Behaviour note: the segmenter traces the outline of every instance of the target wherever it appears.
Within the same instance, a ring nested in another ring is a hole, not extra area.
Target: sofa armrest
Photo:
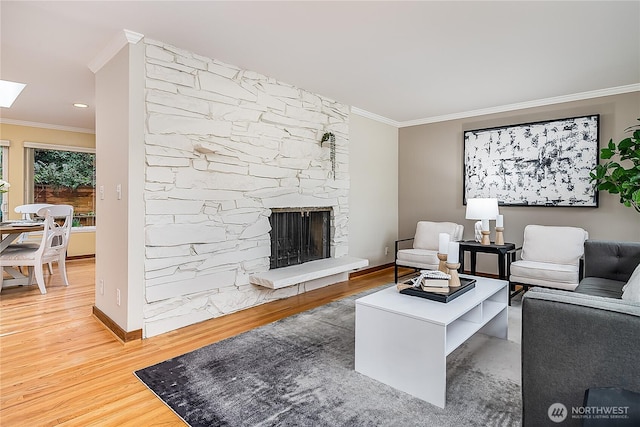
[[[585,390],[597,387],[619,387],[640,393],[640,366],[637,362],[637,356],[640,351],[640,305],[619,300],[548,289],[534,288],[524,295],[522,306],[522,374],[523,426],[549,425],[548,410],[553,403],[563,403],[571,415],[571,407],[582,407]],[[580,425],[582,419],[571,419],[570,414],[563,425]]]
[[[628,281],[634,270],[640,262],[640,243],[636,242],[628,242],[597,240],[587,240],[585,243],[585,270],[584,277],[596,277],[625,282]]]

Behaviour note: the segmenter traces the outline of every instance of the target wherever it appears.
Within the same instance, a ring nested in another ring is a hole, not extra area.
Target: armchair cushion
[[[588,236],[586,231],[581,228],[573,227],[529,225],[525,227],[521,259],[526,260],[559,264],[573,264],[577,266],[584,253],[584,243]]]
[[[573,290],[578,285],[579,279],[579,270],[578,265],[555,264],[555,263],[529,261],[525,260],[520,260],[511,263],[511,275],[510,280],[513,282],[550,287],[569,290]]]
[[[439,261],[437,257],[437,250],[415,249],[406,249],[398,251],[396,262],[401,265],[423,269],[438,269]]]
[[[413,244],[413,249],[424,249],[437,251],[439,248],[439,233],[449,233],[451,241],[456,241],[461,240],[463,232],[463,226],[452,222],[441,222],[419,221],[416,227],[416,231]]]

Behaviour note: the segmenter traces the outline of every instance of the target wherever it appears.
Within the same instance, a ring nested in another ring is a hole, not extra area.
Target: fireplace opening
[[[299,264],[306,262],[330,257],[330,234],[331,208],[289,208],[285,209],[273,209],[270,217],[271,229],[271,247],[270,268],[274,269]]]

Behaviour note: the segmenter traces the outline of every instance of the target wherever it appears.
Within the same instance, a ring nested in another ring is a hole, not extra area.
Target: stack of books
[[[446,303],[475,288],[475,279],[460,278],[461,286],[453,287],[449,287],[449,281],[450,275],[439,271],[426,270],[422,270],[419,275],[408,281],[396,284],[397,290],[402,294],[423,298],[439,302]]]
[[[421,270],[419,274],[421,275],[411,280],[412,286],[427,292],[440,292],[445,293],[449,292],[449,283],[450,275],[436,270]]]

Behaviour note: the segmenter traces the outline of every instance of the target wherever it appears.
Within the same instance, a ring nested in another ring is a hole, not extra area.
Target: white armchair
[[[398,267],[408,267],[416,269],[423,269],[438,270],[439,262],[437,256],[439,245],[439,233],[449,233],[451,241],[458,241],[462,239],[464,229],[463,225],[450,222],[442,222],[420,221],[417,224],[415,236],[412,238],[403,239],[395,241],[395,251],[396,255],[394,276],[397,283],[398,279]],[[400,243],[413,241],[412,248],[404,249],[400,249]]]
[[[581,277],[581,263],[584,252],[584,243],[588,236],[588,232],[581,228],[573,227],[529,225],[525,227],[521,256],[521,259],[510,264],[510,296],[516,296],[515,285],[521,285],[524,292],[531,286],[539,286],[573,291],[578,285]]]

